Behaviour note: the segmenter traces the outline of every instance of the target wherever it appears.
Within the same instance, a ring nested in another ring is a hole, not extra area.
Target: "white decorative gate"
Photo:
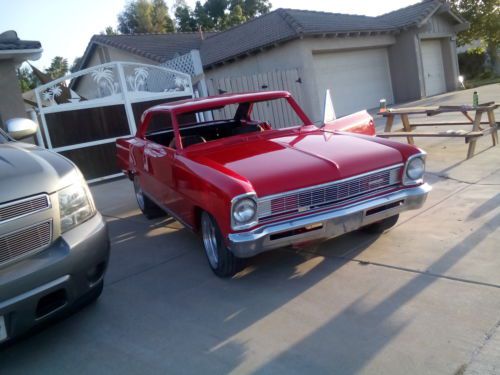
[[[39,144],[64,155],[76,163],[90,182],[115,177],[120,175],[115,164],[115,142],[117,138],[129,136],[135,133],[143,111],[156,104],[193,96],[192,84],[190,75],[162,67],[129,62],[112,62],[83,70],[61,78],[39,87],[35,91],[43,133],[39,130],[37,137]]]

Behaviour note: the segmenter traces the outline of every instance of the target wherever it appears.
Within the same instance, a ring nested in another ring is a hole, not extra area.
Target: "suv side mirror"
[[[38,127],[36,123],[30,119],[22,118],[14,118],[6,121],[6,125],[7,131],[14,139],[19,140],[26,138],[33,135],[37,132]]]

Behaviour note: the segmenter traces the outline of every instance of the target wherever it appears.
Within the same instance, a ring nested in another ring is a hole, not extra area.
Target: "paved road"
[[[477,374],[499,374],[500,309],[500,147],[491,149],[487,139],[479,141],[477,157],[464,162],[466,146],[463,141],[439,139],[418,141],[429,152],[428,177],[434,188],[423,210],[403,214],[397,227],[379,237],[356,232],[311,248],[299,250],[283,249],[253,258],[244,271],[231,280],[221,280],[213,276],[206,263],[199,239],[170,219],[147,221],[137,211],[130,182],[121,180],[92,187],[97,203],[109,222],[112,244],[112,257],[103,295],[97,303],[44,331],[0,352],[0,374],[212,374],[227,373],[290,374],[454,374],[461,371]],[[500,86],[486,88],[500,97]],[[466,92],[451,101],[466,100],[470,94]]]

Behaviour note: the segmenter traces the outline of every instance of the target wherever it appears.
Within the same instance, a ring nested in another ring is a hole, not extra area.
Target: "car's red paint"
[[[151,108],[144,113],[142,123],[135,137],[117,140],[117,160],[122,170],[130,176],[137,176],[145,193],[175,217],[192,229],[197,230],[200,211],[207,211],[215,218],[225,238],[232,232],[230,216],[231,200],[238,195],[254,192],[260,197],[337,180],[393,165],[405,162],[408,157],[419,152],[416,147],[374,137],[373,119],[365,111],[332,122],[321,128],[315,127],[288,92],[263,92],[257,93],[237,94],[173,102]],[[177,117],[181,114],[208,110],[231,104],[266,101],[280,98],[286,99],[305,126],[236,135],[183,148]],[[176,150],[147,139],[146,134],[152,115],[161,112],[171,114]]]

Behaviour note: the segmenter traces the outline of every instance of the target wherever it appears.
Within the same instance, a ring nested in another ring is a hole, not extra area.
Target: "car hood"
[[[73,178],[76,171],[75,167],[65,158],[53,152],[29,144],[18,142],[8,142],[10,143],[0,144],[0,204],[6,202],[32,195],[43,193],[49,194],[63,187],[67,183],[69,179]]]
[[[248,180],[254,188],[258,196],[265,196],[281,192],[293,190],[346,178],[403,162],[403,157],[397,149],[380,143],[370,141],[370,139],[342,134],[327,133],[320,130],[306,130],[295,129],[286,131],[275,131],[264,134],[249,136],[234,142],[229,142],[202,150],[201,146],[191,157],[199,162],[212,165],[214,162],[230,170]]]

